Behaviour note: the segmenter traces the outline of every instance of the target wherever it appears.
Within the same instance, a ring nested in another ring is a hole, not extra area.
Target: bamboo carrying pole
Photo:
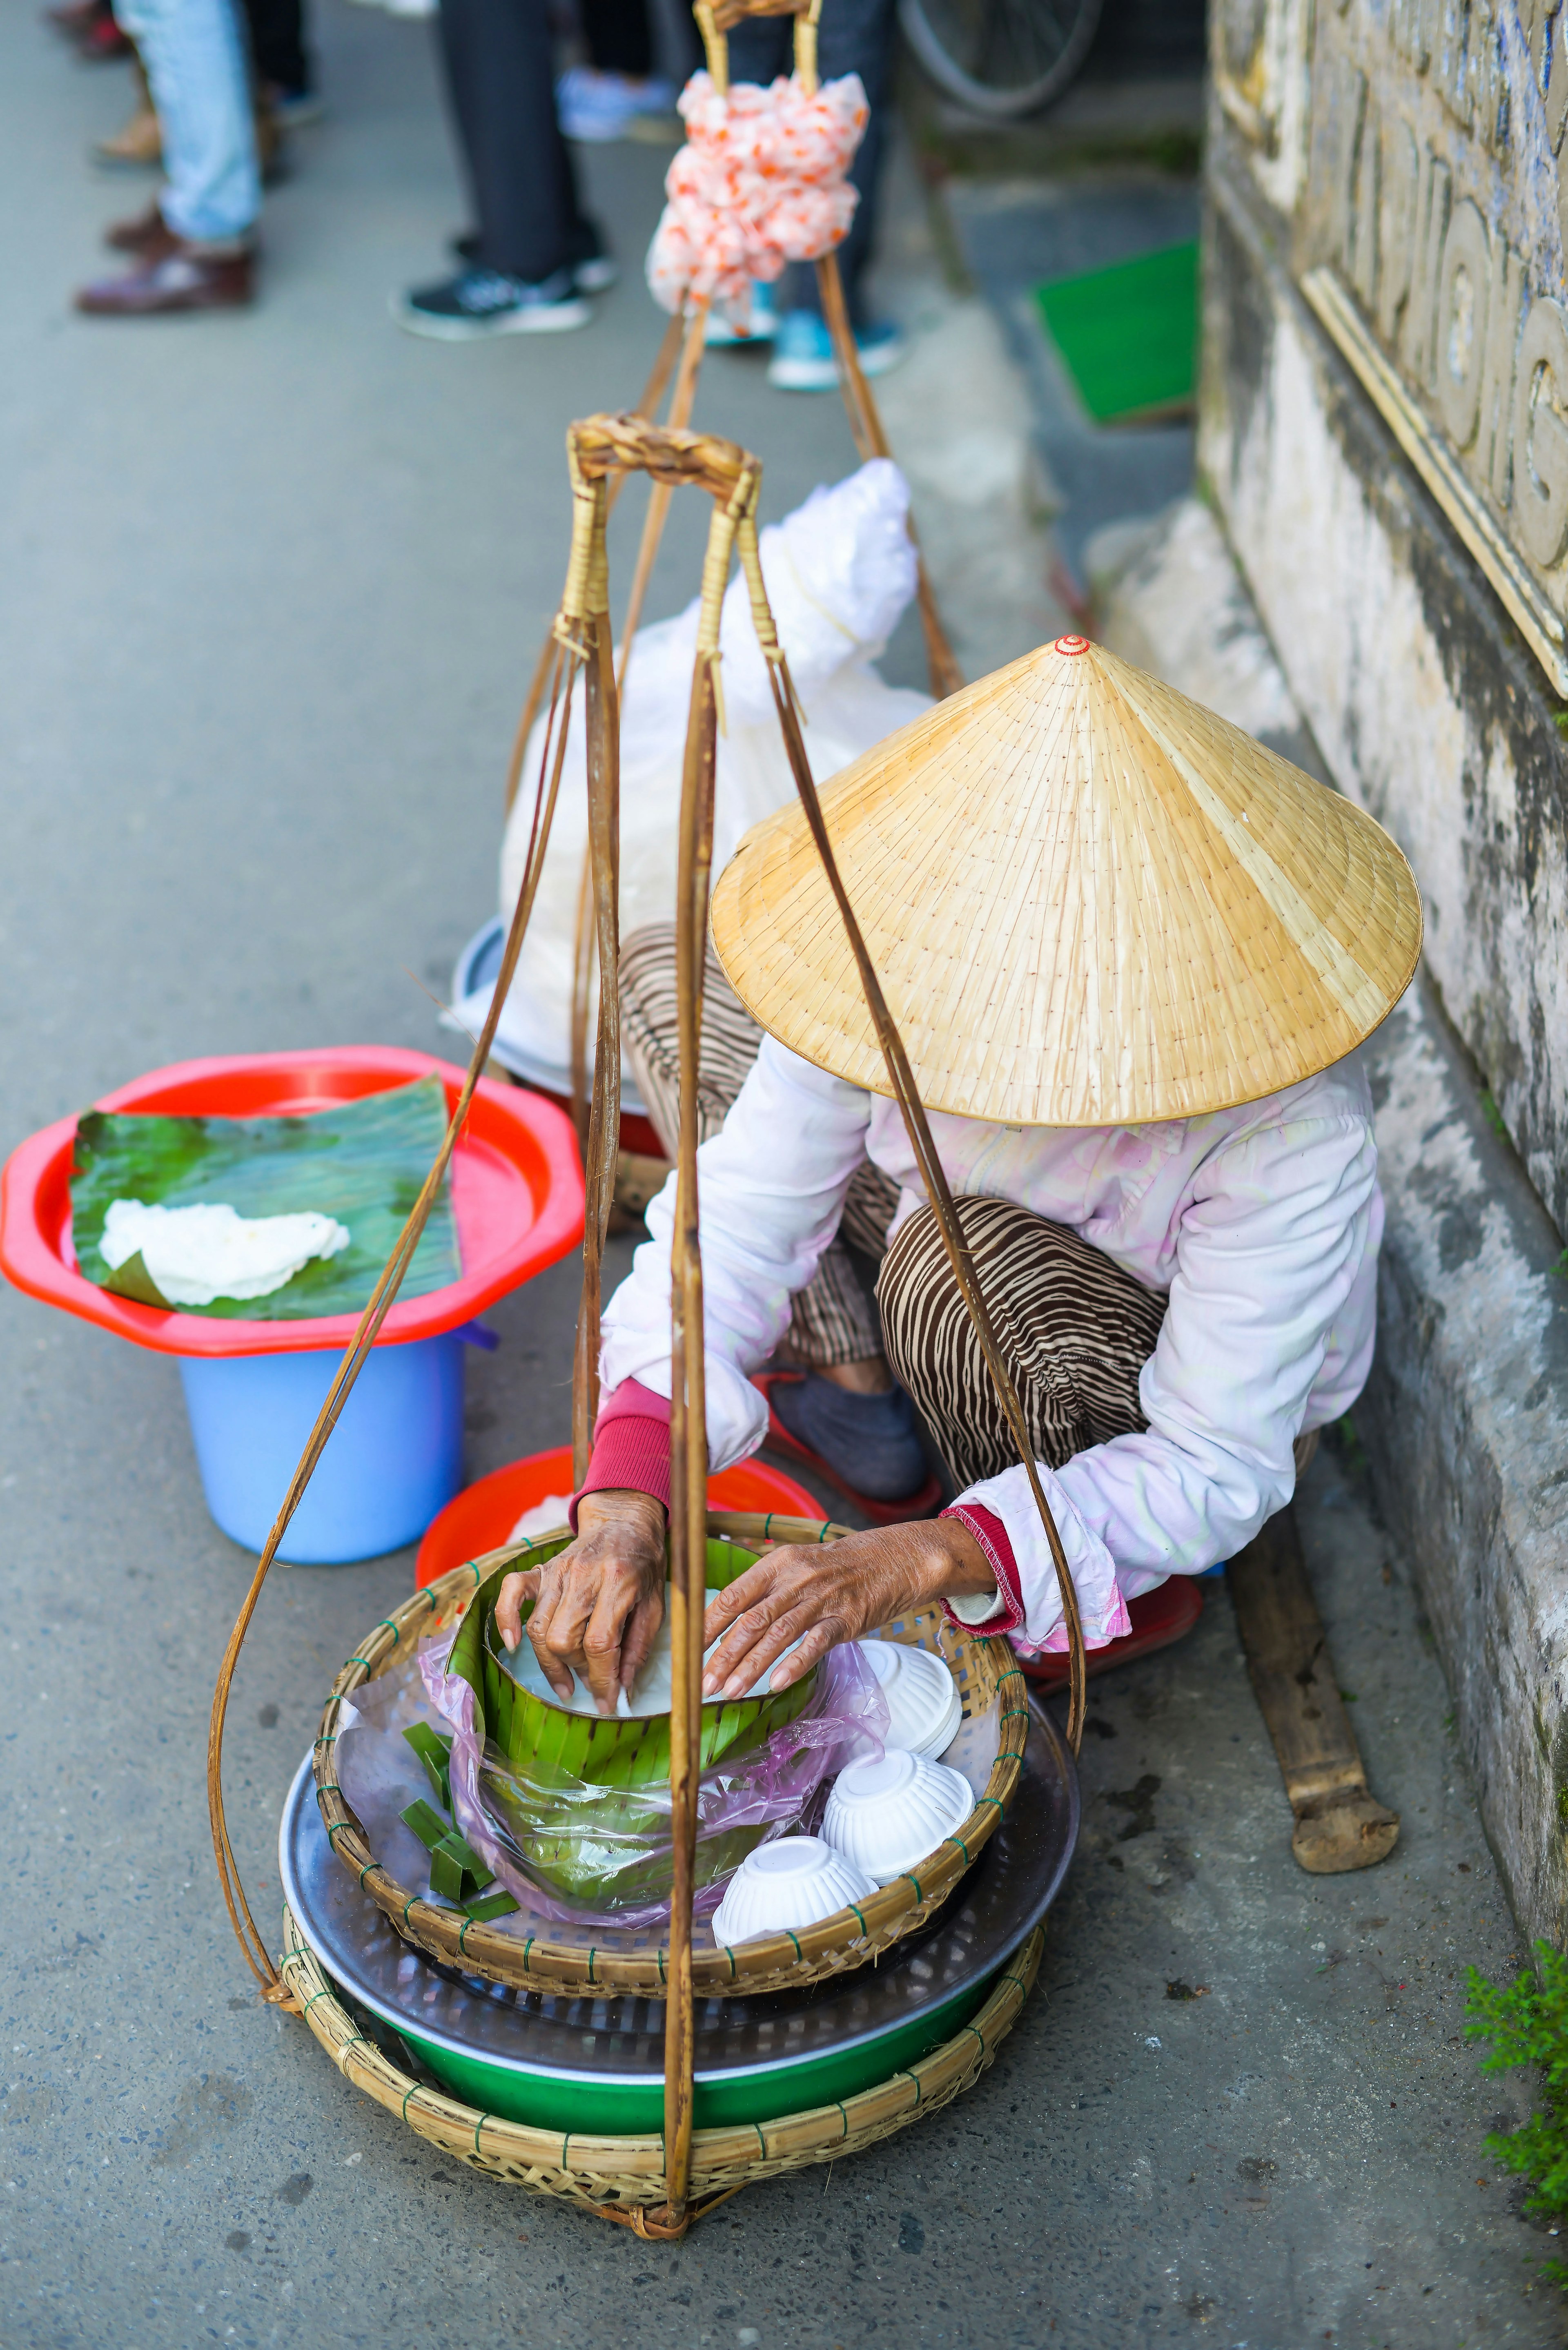
[[[889,444],[854,339],[836,252],[816,264],[826,321],[833,340],[851,432],[861,460],[890,456]],[[730,87],[726,33],[744,18],[787,15],[795,17],[795,72],[807,91],[818,87],[817,27],[822,0],[719,0],[716,6],[695,6],[711,76],[721,93]],[[677,430],[689,427],[703,355],[710,304],[702,299],[671,319],[635,415],[653,419],[673,372],[677,378],[665,423]],[[942,700],[965,681],[944,629],[911,516],[909,531],[917,554],[917,594],[932,694]],[[624,690],[626,671],[667,517],[670,490],[656,483],[650,489],[622,635],[618,686]],[[508,763],[504,812],[509,814],[519,785],[528,739],[541,705],[555,639],[547,635],[525,698]],[[591,960],[591,933],[585,923],[578,928],[578,985],[587,998],[584,960]],[[611,508],[626,475],[618,475],[609,487]]]
[[[720,619],[732,557],[738,549],[796,787],[846,926],[901,1114],[995,1387],[1026,1467],[1057,1572],[1071,1648],[1070,1741],[1076,1751],[1084,1711],[1084,1643],[1072,1579],[1033,1459],[1023,1408],[1002,1352],[907,1059],[833,858],[762,575],[756,525],[761,464],[732,442],[659,427],[630,415],[594,417],[573,426],[567,440],[574,529],[566,584],[555,629],[550,711],[536,788],[529,854],[492,1004],[435,1163],[371,1297],[305,1450],[227,1647],[214,1693],[208,1749],[208,1791],[215,1854],[232,1925],[268,2000],[297,2009],[254,1923],[238,1873],[223,1807],[222,1752],[228,1696],[238,1655],[275,1552],[395,1295],[441,1185],[486,1059],[538,888],[562,774],[576,672],[583,672],[593,890],[602,970],[618,971],[618,717],[609,621],[606,525],[612,477],[640,469],[659,486],[700,485],[715,500],[704,572],[682,781],[677,910],[680,1080],[679,1164],[671,1266],[671,1778],[674,1876],[669,1944],[665,2058],[665,2204],[632,2220],[645,2236],[679,2238],[699,2213],[690,2201],[693,2107],[692,1896],[701,1760],[702,1621],[705,1588],[707,1456],[696,1102],[712,831]],[[613,1185],[619,1093],[618,988],[602,985],[588,1152],[584,1273],[574,1367],[574,1452],[577,1482],[585,1476],[597,1401],[602,1250]]]
[[[1054,1560],[1071,1648],[1068,1738],[1076,1752],[1085,1712],[1085,1648],[1075,1586],[1037,1469],[1023,1405],[1002,1352],[903,1047],[836,868],[803,740],[794,691],[765,593],[755,524],[761,465],[734,444],[623,419],[599,417],[572,429],[574,489],[614,463],[642,465],[659,482],[697,482],[716,498],[704,572],[682,781],[677,907],[680,1123],[671,1274],[672,1323],[670,1573],[672,1678],[670,1753],[674,1868],[666,2010],[665,2135],[667,2203],[655,2217],[659,2231],[676,2235],[688,2225],[693,2085],[691,1918],[700,1762],[707,1464],[696,1107],[712,827],[720,619],[732,553],[738,548],[796,787],[848,936],[896,1097],[959,1284],[1027,1475]],[[596,616],[608,608],[602,500],[582,497],[576,510],[597,538],[573,568],[592,583]],[[590,792],[609,790],[616,762],[594,739],[614,705],[588,702]],[[590,1318],[589,1278],[586,1271],[576,1395],[584,1392],[582,1331]],[[602,1064],[595,1072],[595,1127],[607,1087]],[[607,828],[596,815],[590,826],[597,863]],[[590,1189],[602,1170],[590,1161]]]

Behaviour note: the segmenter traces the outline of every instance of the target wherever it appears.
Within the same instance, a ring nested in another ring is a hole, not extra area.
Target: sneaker
[[[611,256],[600,248],[567,265],[576,292],[582,295],[601,293],[612,287],[618,280],[618,265]],[[480,241],[479,233],[471,231],[449,239],[449,247],[456,257],[472,265],[478,265]]]
[[[719,313],[711,314],[705,334],[705,348],[749,348],[773,340],[777,333],[779,319],[773,285],[756,282],[752,286],[750,329],[743,334]]]
[[[560,77],[556,84],[557,114],[564,137],[576,142],[606,143],[622,139],[633,120],[639,115],[667,113],[675,106],[676,92],[673,84],[653,77],[638,82],[618,73],[599,72],[587,67],[575,67]]]
[[[826,321],[813,310],[795,310],[785,315],[779,323],[766,380],[774,388],[805,391],[832,390],[838,383],[837,363]],[[906,346],[898,328],[882,322],[857,333],[856,343],[867,378],[885,374],[903,358]]]
[[[452,279],[391,296],[391,316],[406,331],[427,338],[454,341],[483,338],[501,334],[564,331],[587,325],[594,314],[576,292],[571,271],[563,268],[540,285],[531,285],[483,268],[469,268]]]

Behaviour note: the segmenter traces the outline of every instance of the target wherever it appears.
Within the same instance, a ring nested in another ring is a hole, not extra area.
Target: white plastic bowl
[[[866,1639],[856,1644],[877,1676],[891,1718],[887,1745],[919,1755],[940,1756],[957,1734],[962,1721],[961,1701],[956,1682],[941,1657],[923,1648],[879,1639]]]
[[[854,1762],[839,1774],[829,1794],[821,1832],[824,1839],[880,1885],[888,1884],[933,1851],[966,1820],[974,1804],[969,1782],[961,1773],[928,1757],[889,1747],[880,1759]]]
[[[874,1881],[818,1836],[798,1835],[770,1842],[750,1854],[736,1871],[711,1921],[716,1943],[732,1948],[763,1935],[803,1929],[874,1893]]]

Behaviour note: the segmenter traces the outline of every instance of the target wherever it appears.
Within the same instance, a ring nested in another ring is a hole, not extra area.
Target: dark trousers
[[[862,79],[869,107],[869,120],[849,177],[861,197],[850,230],[837,252],[851,313],[857,327],[867,323],[861,283],[870,255],[876,223],[877,186],[886,136],[897,0],[824,0],[819,32],[818,71],[825,81],[854,72]],[[765,84],[792,70],[794,20],[783,17],[742,19],[727,36],[732,80]],[[785,273],[784,307],[821,309],[814,265],[797,265]]]
[[[601,72],[615,72],[633,79],[646,78],[651,70],[652,41],[647,0],[581,0],[579,12],[584,34],[593,66]]]
[[[311,88],[312,78],[304,46],[302,0],[244,0],[244,14],[249,28],[252,55],[258,80],[293,94]]]
[[[534,285],[597,251],[597,234],[580,210],[571,160],[558,126],[554,96],[555,59],[547,0],[441,0],[440,30],[452,109],[471,192],[482,265]]]

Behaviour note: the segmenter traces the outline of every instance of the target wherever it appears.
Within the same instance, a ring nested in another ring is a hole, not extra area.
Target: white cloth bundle
[[[807,723],[805,744],[818,785],[929,706],[927,695],[887,686],[871,667],[914,594],[917,564],[908,531],[909,489],[890,461],[874,460],[832,488],[819,488],[783,523],[762,532],[760,551],[770,602]],[[699,610],[695,600],[677,618],[639,629],[633,645],[622,705],[620,911],[622,937],[647,922],[674,919],[680,777]],[[569,1091],[571,993],[579,885],[587,830],[583,710],[577,695],[549,851],[523,954],[497,1035],[540,1073],[557,1072],[559,1091]],[[725,598],[721,635],[724,729],[718,744],[713,870],[716,877],[746,828],[792,796],[794,787],[742,578],[734,578]],[[501,911],[509,920],[525,863],[545,721],[532,733],[501,858]],[[488,985],[456,1003],[445,1024],[476,1033],[490,1005]]]

